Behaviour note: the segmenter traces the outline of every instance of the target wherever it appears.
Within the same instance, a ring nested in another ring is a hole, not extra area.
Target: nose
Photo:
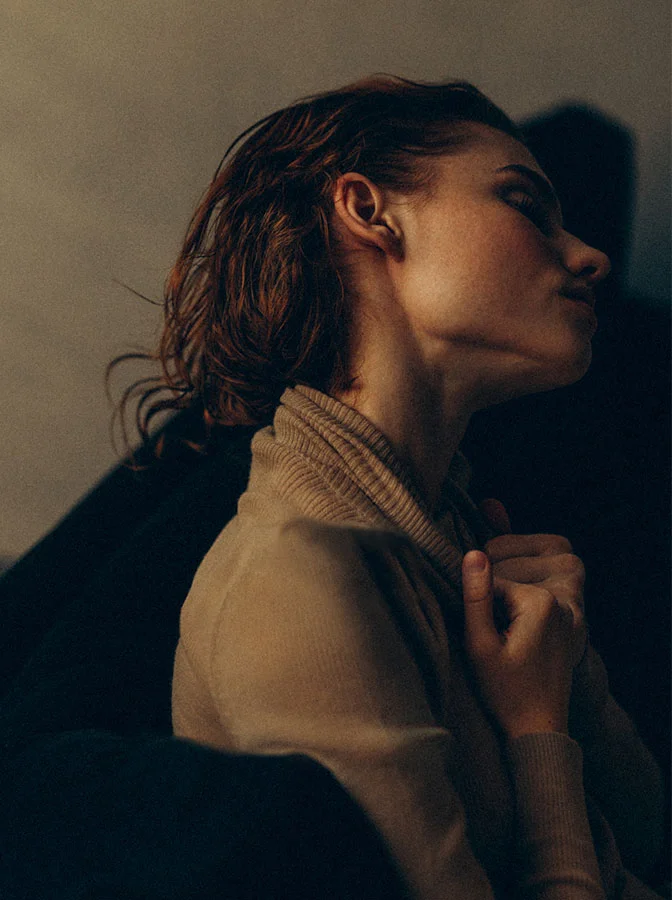
[[[575,277],[580,278],[592,287],[605,279],[611,270],[611,263],[608,256],[601,251],[588,245],[572,234],[565,232],[565,244],[563,248],[563,263],[566,269]]]

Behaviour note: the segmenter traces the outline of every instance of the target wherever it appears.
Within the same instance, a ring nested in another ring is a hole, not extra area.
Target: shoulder
[[[362,596],[372,598],[377,580],[393,568],[395,559],[410,548],[410,541],[402,532],[327,522],[300,516],[270,523],[259,522],[258,518],[238,515],[232,520],[218,537],[199,567],[182,610],[182,632],[198,633],[215,628],[215,618],[233,618],[239,612],[249,614],[253,607],[260,615],[271,607],[276,616],[283,608],[287,615],[297,616],[304,605],[314,603],[318,596],[325,613],[330,600],[338,601],[338,608],[343,611],[349,605],[360,605]]]
[[[390,562],[405,548],[411,546],[408,537],[399,531],[378,529],[362,526],[326,522],[305,517],[296,517],[276,527],[266,536],[266,558],[284,569],[297,570],[297,575],[319,577],[338,575],[349,581],[355,574],[364,572],[377,563]]]
[[[221,597],[251,582],[281,573],[305,582],[311,579],[321,580],[336,576],[351,580],[352,576],[378,561],[390,560],[411,546],[410,540],[402,532],[349,524],[329,522],[303,516],[295,516],[279,521],[264,523],[253,517],[237,516],[219,536],[201,565],[194,580],[194,588],[213,590]]]
[[[397,604],[410,605],[413,601],[400,577],[399,552],[410,543],[402,533],[296,518],[255,529],[248,533],[244,522],[217,541],[198,573],[182,611],[181,640],[187,647],[232,664],[243,652],[267,655],[267,664],[281,666],[277,654],[284,655],[291,646],[296,662],[308,665],[307,655],[325,652],[327,645],[352,661],[364,652],[387,653],[400,639]],[[395,603],[391,603],[392,592],[396,594]]]
[[[322,697],[331,699],[338,684],[340,702],[347,705],[355,697],[367,696],[377,709],[403,706],[404,716],[412,720],[421,709],[424,716],[436,699],[439,658],[446,649],[428,618],[430,610],[418,602],[418,582],[410,571],[417,562],[418,550],[404,533],[297,518],[260,529],[244,539],[237,535],[238,552],[228,559],[223,545],[217,548],[207,579],[196,579],[184,609],[181,625],[181,644],[219,701],[233,690],[238,700],[256,687],[277,700],[289,690],[290,698],[305,697],[319,685]]]
[[[401,548],[409,543],[403,533],[325,522],[305,517],[297,517],[254,533],[246,543],[254,542],[254,551],[240,561],[234,576],[229,579],[225,597],[221,600],[231,616],[239,605],[245,606],[252,600],[259,608],[272,607],[275,616],[281,612],[290,618],[300,617],[310,608],[317,615],[318,607],[322,615],[337,614],[344,616],[354,610],[361,610],[380,600],[378,584],[381,577],[394,571]]]

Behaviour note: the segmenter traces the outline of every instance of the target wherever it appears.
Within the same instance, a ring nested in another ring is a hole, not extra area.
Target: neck
[[[351,390],[337,395],[337,399],[356,409],[377,427],[390,442],[398,456],[408,467],[431,514],[437,507],[452,459],[465,433],[471,414],[471,409],[456,384],[451,385],[447,379],[445,369],[438,367],[433,378],[424,367],[413,367],[399,354],[386,352],[378,365],[374,351],[368,349],[365,364],[359,367],[356,386]],[[396,365],[388,360],[397,360]]]

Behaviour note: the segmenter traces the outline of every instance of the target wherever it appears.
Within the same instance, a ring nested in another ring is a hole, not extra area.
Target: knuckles
[[[555,612],[558,605],[557,599],[553,592],[546,588],[536,585],[531,585],[534,589],[533,599],[535,600],[538,610],[549,615]]]
[[[570,541],[565,537],[558,535],[544,535],[548,542],[548,546],[551,551],[560,554],[573,554],[573,548]]]
[[[559,554],[556,561],[558,568],[558,572],[565,575],[576,578],[579,582],[583,583],[585,576],[585,568],[581,558],[570,552]]]
[[[494,583],[496,591],[506,596],[511,604],[539,611],[551,611],[557,603],[557,599],[552,590],[540,584],[520,582],[504,578],[496,578]]]
[[[497,536],[488,541],[484,549],[494,563],[514,557],[535,556],[548,556],[552,555],[573,556],[573,548],[570,541],[561,535],[547,534],[517,535],[511,534]]]

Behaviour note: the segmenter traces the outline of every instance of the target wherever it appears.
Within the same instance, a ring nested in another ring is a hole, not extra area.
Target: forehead
[[[523,144],[512,136],[485,124],[469,122],[458,126],[457,130],[459,134],[465,137],[465,141],[459,144],[458,149],[441,156],[437,160],[439,177],[443,175],[450,180],[458,179],[481,178],[492,176],[500,167],[516,164],[525,165],[546,178],[545,174],[532,154]]]

